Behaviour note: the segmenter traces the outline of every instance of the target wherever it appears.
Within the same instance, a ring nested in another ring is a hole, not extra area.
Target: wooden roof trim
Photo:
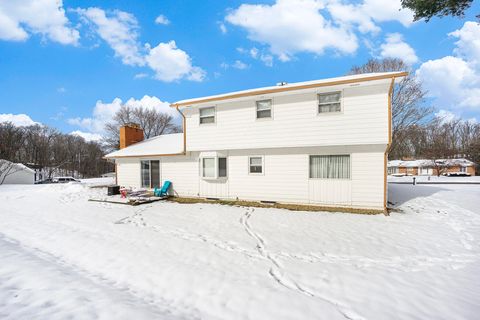
[[[300,85],[296,86],[288,87],[281,87],[256,91],[247,92],[231,94],[219,97],[214,97],[195,100],[189,102],[177,103],[171,104],[170,107],[178,107],[187,106],[204,103],[216,101],[227,100],[238,98],[268,94],[282,92],[300,90],[307,89],[330,86],[347,84],[371,81],[387,79],[393,79],[399,77],[403,77],[408,75],[408,72],[399,72],[394,74],[390,74],[373,76],[362,78],[339,80],[320,83]]]
[[[180,153],[162,154],[154,154],[136,155],[128,155],[118,156],[106,157],[102,157],[105,159],[109,159],[128,158],[135,158],[154,157],[173,156],[177,156],[186,155],[186,152],[182,152]]]

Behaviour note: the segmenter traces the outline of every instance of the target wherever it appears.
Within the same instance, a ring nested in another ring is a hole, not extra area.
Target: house
[[[15,163],[5,160],[0,160],[0,184],[34,184],[35,180],[35,171],[20,163]]]
[[[394,83],[405,76],[406,72],[389,72],[355,75],[268,87],[179,101],[170,105],[178,110],[183,119],[183,133],[163,135],[139,142],[144,138],[140,128],[127,125],[121,129],[121,149],[104,156],[115,161],[118,185],[139,188],[153,188],[168,180],[172,182],[173,188],[172,193],[177,196],[264,201],[385,210],[386,206],[387,153],[391,142],[391,97]]]
[[[393,175],[410,175],[415,176],[419,175],[426,176],[449,175],[466,175],[475,176],[475,163],[463,158],[456,159],[441,159],[431,160],[427,159],[411,160],[392,160],[388,162],[388,174]]]

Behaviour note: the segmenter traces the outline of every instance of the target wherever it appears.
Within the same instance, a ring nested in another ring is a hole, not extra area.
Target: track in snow
[[[244,214],[240,219],[240,223],[244,226],[245,231],[256,241],[257,245],[256,247],[258,252],[264,257],[272,263],[268,273],[277,283],[289,289],[297,292],[301,294],[315,298],[332,305],[347,319],[354,320],[363,320],[364,318],[356,313],[347,306],[343,305],[341,302],[328,298],[327,298],[304,287],[294,280],[289,277],[286,273],[280,262],[266,249],[266,242],[260,234],[254,231],[249,222],[249,220],[255,210],[254,208],[248,208]]]

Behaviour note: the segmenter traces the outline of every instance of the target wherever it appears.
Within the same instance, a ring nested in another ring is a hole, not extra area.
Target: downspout
[[[179,106],[178,105],[174,105],[178,113],[179,112],[182,117],[183,121],[182,119],[183,137],[183,154],[186,155],[186,122],[186,118],[184,114],[179,110]]]
[[[387,197],[388,183],[387,179],[388,171],[387,164],[388,166],[388,154],[391,147],[392,141],[392,101],[394,85],[395,81],[395,77],[392,77],[389,89],[388,96],[388,141],[384,155],[384,211],[386,215],[388,215],[387,206]]]

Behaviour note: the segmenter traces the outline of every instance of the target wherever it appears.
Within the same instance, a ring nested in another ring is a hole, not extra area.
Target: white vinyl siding
[[[257,119],[270,118],[272,117],[272,100],[270,99],[266,100],[256,101],[256,117]]]
[[[275,121],[264,121],[256,119],[255,99],[238,101],[220,102],[216,105],[215,125],[199,124],[199,109],[195,107],[189,107],[182,109],[186,116],[187,138],[187,147],[189,151],[234,150],[298,147],[347,145],[366,145],[381,144],[386,146],[388,142],[388,84],[383,85],[354,87],[343,89],[342,96],[342,109],[341,116],[326,116],[318,115],[318,102],[317,93],[294,93],[275,97],[272,109],[272,115]]]
[[[337,148],[331,147],[302,148],[296,151],[292,149],[266,150],[263,156],[263,174],[250,174],[248,170],[249,158],[258,156],[251,156],[251,150],[232,150],[225,153],[227,168],[228,179],[204,179],[201,175],[201,158],[199,153],[193,152],[186,156],[161,157],[160,165],[161,181],[172,181],[172,194],[176,196],[191,197],[209,197],[225,199],[258,200],[276,201],[287,203],[296,203],[383,209],[384,153],[381,148],[372,146],[364,147],[351,147],[350,158],[351,166],[350,179],[309,179],[309,155],[318,155],[339,154]],[[139,188],[141,184],[140,177],[140,159],[117,159],[118,184],[125,187]]]
[[[350,155],[311,155],[309,168],[310,174],[310,178],[319,179],[350,179]]]
[[[215,123],[215,107],[209,107],[207,108],[201,108],[200,111],[200,124],[206,124]]]
[[[341,112],[341,92],[334,92],[332,93],[323,93],[318,95],[318,113],[324,113]]]

